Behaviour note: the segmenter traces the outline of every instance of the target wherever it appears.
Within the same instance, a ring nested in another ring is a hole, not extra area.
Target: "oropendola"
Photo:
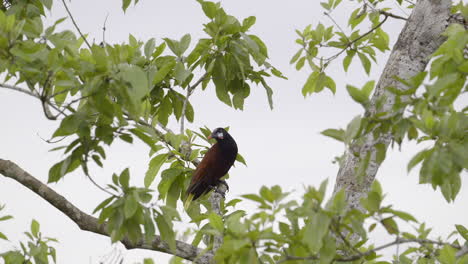
[[[192,176],[191,182],[187,190],[187,197],[184,206],[187,209],[193,199],[195,200],[215,187],[220,183],[224,183],[221,179],[229,170],[235,161],[238,151],[237,144],[230,134],[224,128],[216,128],[208,138],[209,139],[213,138],[217,141],[206,153],[202,160],[198,165]]]

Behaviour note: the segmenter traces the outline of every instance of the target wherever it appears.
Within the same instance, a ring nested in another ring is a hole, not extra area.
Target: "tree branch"
[[[77,224],[80,229],[86,231],[106,236],[111,236],[107,230],[107,223],[100,224],[97,218],[85,213],[75,206],[65,198],[38,180],[11,161],[0,159],[0,174],[8,178],[15,180],[35,193],[60,211]],[[133,244],[127,237],[120,242],[128,249],[132,249],[139,248],[168,253],[199,264],[209,264],[214,254],[210,251],[206,252],[203,250],[181,241],[176,241],[176,251],[172,252],[168,244],[162,240],[160,236],[156,236],[149,244],[143,240]]]
[[[1,83],[0,86],[0,87],[13,90],[16,91],[27,94],[28,95],[35,97],[39,99],[41,99],[39,95],[35,93],[24,88],[18,87],[19,86],[10,85],[5,83]]]
[[[81,31],[77,24],[68,7],[65,1],[66,0],[62,0],[62,2],[69,16],[72,21],[73,24],[77,30],[80,35],[81,36],[88,47],[90,50],[91,48],[91,46],[84,35]]]
[[[222,183],[217,185],[216,189],[212,192],[210,197],[209,200],[211,204],[211,208],[213,212],[214,212],[220,216],[223,217],[223,215],[221,209],[221,204],[222,198],[223,200],[228,189],[228,187],[226,183]],[[214,235],[213,250],[215,252],[222,246],[224,234]]]
[[[186,96],[183,103],[181,118],[180,134],[184,134],[184,125],[186,108],[188,103],[189,98],[192,94],[194,90],[206,77],[208,73],[204,73],[194,84],[195,85],[189,86],[187,87],[187,91]]]

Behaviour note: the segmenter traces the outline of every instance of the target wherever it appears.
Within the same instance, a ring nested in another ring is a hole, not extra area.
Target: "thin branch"
[[[348,42],[350,42],[349,38],[347,37],[345,32],[344,31],[340,26],[333,18],[328,12],[324,12],[324,15],[328,17],[338,28],[343,34],[344,35]]]
[[[205,79],[208,74],[209,73],[205,73],[193,84],[195,85],[190,86],[190,84],[187,88],[187,91],[185,99],[183,103],[181,118],[180,130],[180,134],[184,134],[185,128],[184,130],[184,125],[186,109],[188,102],[189,98],[193,93],[193,92],[198,85]]]
[[[82,230],[110,237],[106,222],[100,224],[98,219],[82,211],[64,197],[59,194],[44,184],[12,162],[7,160],[0,159],[0,174],[6,177],[14,180],[31,190],[64,214],[75,223]],[[133,249],[138,248],[168,253],[199,264],[209,264],[213,256],[213,252],[201,249],[184,242],[176,240],[176,247],[175,252],[171,250],[169,244],[162,240],[160,236],[156,235],[150,243],[143,240],[133,243],[127,237],[120,241],[127,249]]]
[[[341,51],[334,55],[330,57],[325,59],[325,60],[330,61],[336,58],[340,55],[355,43],[368,35],[374,31],[378,28],[384,23],[385,23],[388,18],[388,15],[382,14],[384,15],[384,19],[378,24],[365,33],[364,34],[348,43]]]
[[[65,1],[66,0],[62,0],[62,2],[69,16],[72,21],[72,22],[80,35],[81,36],[88,47],[90,50],[91,48],[91,46],[84,35],[81,31],[77,24],[68,7]]]
[[[10,85],[5,83],[1,83],[0,86],[0,87],[13,90],[30,95],[31,96],[35,97],[39,99],[41,99],[39,95],[24,88],[18,87],[19,86]]]
[[[106,44],[105,39],[106,25],[109,14],[107,14],[104,22],[102,30],[103,30],[103,39],[102,43],[103,41],[103,45],[105,48]]]
[[[396,15],[392,13],[382,10],[379,9],[378,12],[383,15],[388,16],[393,18],[402,20],[406,21],[409,19],[398,15]]]

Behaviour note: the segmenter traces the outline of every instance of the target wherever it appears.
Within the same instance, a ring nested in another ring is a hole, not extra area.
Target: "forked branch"
[[[14,180],[26,187],[38,195],[60,211],[79,226],[79,229],[106,236],[110,236],[106,223],[100,224],[97,218],[87,214],[79,209],[64,197],[56,192],[11,161],[0,159],[0,174],[6,177]],[[157,251],[171,254],[196,263],[201,264],[209,263],[213,257],[212,251],[205,251],[190,244],[180,241],[176,241],[176,251],[172,252],[168,244],[161,239],[161,237],[156,235],[152,241],[148,243],[143,240],[133,244],[129,239],[125,238],[120,242],[128,249],[132,249],[136,248]]]

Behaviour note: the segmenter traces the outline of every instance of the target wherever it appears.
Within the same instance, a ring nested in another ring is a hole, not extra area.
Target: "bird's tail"
[[[194,194],[190,193],[188,193],[187,197],[184,203],[184,209],[186,210],[188,209],[190,205],[193,200],[194,196]]]

